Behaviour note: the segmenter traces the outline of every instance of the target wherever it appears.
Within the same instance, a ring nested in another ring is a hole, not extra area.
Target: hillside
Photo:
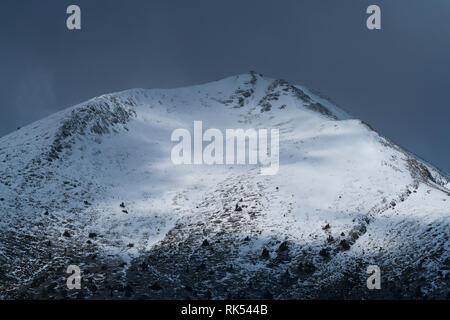
[[[449,254],[450,180],[445,174],[399,147],[312,90],[280,80],[273,80],[252,72],[201,85],[174,89],[136,89],[100,96],[31,124],[0,139],[0,298],[112,298],[181,299],[267,298],[284,299],[339,298],[365,299],[376,298],[449,298]],[[280,133],[279,169],[276,175],[261,175],[256,165],[174,165],[170,157],[172,148],[171,133],[179,127],[193,131],[193,122],[202,120],[204,129],[277,128]],[[66,287],[66,267],[72,264],[80,266],[82,273],[82,290],[69,292]],[[382,290],[370,291],[366,288],[366,267],[375,264],[382,269]]]

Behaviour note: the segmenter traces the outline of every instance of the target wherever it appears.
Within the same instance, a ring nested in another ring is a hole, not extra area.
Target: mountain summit
[[[378,134],[362,121],[355,119],[315,91],[280,80],[273,80],[252,72],[201,85],[174,89],[136,89],[100,96],[31,124],[0,139],[0,298],[124,298],[157,299],[185,298],[198,299],[297,299],[330,298],[375,299],[386,298],[449,298],[449,252],[450,180],[446,175]],[[171,160],[172,132],[180,127],[193,131],[193,122],[201,120],[204,128],[229,129],[279,129],[279,171],[273,175],[259,175],[259,165],[176,165]],[[78,265],[82,271],[81,290],[69,290],[66,285],[68,265]],[[369,290],[366,285],[367,267],[377,265],[381,273],[381,290]]]

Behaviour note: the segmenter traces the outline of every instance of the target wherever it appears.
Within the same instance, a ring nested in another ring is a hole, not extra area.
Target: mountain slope
[[[36,298],[88,297],[97,298],[340,298],[448,298],[450,186],[448,177],[389,141],[330,102],[304,87],[250,73],[202,85],[175,89],[136,89],[101,96],[34,123],[0,139],[0,296]],[[192,129],[195,120],[202,120],[204,129],[275,128],[280,129],[280,168],[275,176],[262,176],[255,165],[174,165],[169,157],[174,144],[170,139],[173,130],[179,128]],[[71,264],[79,265],[83,273],[82,291],[66,290],[66,267]],[[366,287],[366,267],[374,264],[381,267],[383,289],[370,292]]]

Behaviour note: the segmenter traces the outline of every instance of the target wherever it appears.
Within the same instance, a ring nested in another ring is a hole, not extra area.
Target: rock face
[[[158,299],[313,299],[317,298],[382,299],[449,299],[449,248],[450,184],[447,176],[379,135],[363,122],[356,120],[317,93],[303,87],[267,78],[253,72],[202,85],[177,89],[137,89],[101,96],[34,123],[0,139],[0,298],[61,299],[65,298]],[[256,165],[174,165],[171,161],[171,132],[179,127],[191,130],[194,120],[202,120],[205,127],[223,130],[230,128],[280,129],[280,170],[275,176],[261,176]],[[77,265],[81,268],[82,290],[69,290],[66,285],[68,265]],[[378,265],[381,271],[381,290],[367,290],[368,265]]]

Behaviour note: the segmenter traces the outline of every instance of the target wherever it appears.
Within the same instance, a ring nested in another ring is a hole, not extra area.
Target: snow
[[[250,73],[202,85],[173,89],[135,89],[101,96],[38,121],[0,139],[0,198],[0,229],[5,232],[11,228],[29,233],[37,232],[37,224],[44,221],[46,232],[58,238],[68,226],[75,231],[74,239],[83,239],[88,231],[102,235],[95,241],[106,254],[121,255],[126,262],[160,242],[182,217],[196,216],[199,203],[209,200],[210,212],[224,208],[215,192],[223,182],[237,183],[245,187],[260,183],[262,197],[249,201],[249,206],[258,202],[265,212],[261,221],[264,231],[258,239],[241,248],[243,258],[250,252],[259,252],[266,244],[265,240],[280,235],[291,240],[311,245],[323,243],[329,235],[340,240],[342,232],[347,235],[358,225],[363,224],[367,230],[355,242],[351,249],[336,256],[337,261],[348,255],[375,253],[381,247],[392,257],[417,243],[434,252],[445,246],[441,262],[448,256],[448,240],[450,203],[448,178],[427,164],[437,186],[429,181],[416,181],[410,171],[407,160],[410,155],[386,144],[385,139],[332,103],[301,86],[294,86],[330,111],[331,116],[310,109],[308,101],[303,101],[282,86],[273,86],[274,80]],[[174,144],[170,139],[172,131],[178,128],[193,129],[194,120],[202,120],[204,128],[232,129],[237,128],[276,128],[280,130],[280,169],[275,176],[260,176],[255,166],[203,165],[174,165],[170,159],[170,151]],[[47,154],[56,138],[62,123],[87,106],[93,105],[95,110],[104,104],[109,111],[118,105],[131,115],[122,123],[104,123],[102,110],[95,117],[86,119],[85,130],[77,130],[61,140],[69,145],[60,152],[58,160],[46,161]],[[99,134],[90,130],[96,124],[107,127],[108,133]],[[271,109],[262,112],[261,101],[270,101]],[[434,271],[439,263],[430,261],[426,268]],[[54,218],[50,223],[42,214],[47,210]],[[325,224],[331,224],[329,234],[322,231]],[[248,270],[259,269],[260,265],[248,264]],[[246,98],[238,91],[252,90]],[[5,248],[0,240],[0,256]],[[431,227],[435,236],[425,230]],[[392,201],[396,203],[395,208],[389,208]],[[279,95],[273,101],[270,94]]]

